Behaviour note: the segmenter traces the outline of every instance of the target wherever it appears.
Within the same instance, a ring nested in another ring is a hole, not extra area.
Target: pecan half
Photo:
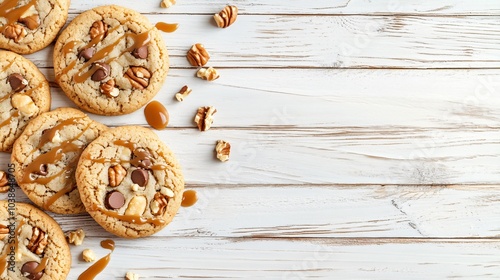
[[[26,36],[27,32],[24,27],[18,24],[13,23],[6,25],[3,31],[4,36],[9,39],[12,39],[17,43],[21,40]]]
[[[93,39],[100,36],[101,38],[101,40],[105,37],[106,33],[108,30],[108,26],[102,21],[95,21],[92,25],[89,31],[89,32],[91,39]]]
[[[198,43],[194,44],[188,52],[187,54],[187,58],[189,62],[192,66],[203,66],[207,63],[210,58],[210,56],[202,44]]]
[[[127,174],[127,172],[125,168],[123,166],[119,165],[117,165],[110,167],[108,170],[109,181],[109,185],[112,187],[116,187],[120,185],[120,184],[123,180]]]
[[[115,87],[115,80],[113,79],[111,79],[106,82],[107,83],[102,83],[100,86],[100,91],[103,95],[104,94],[109,97],[117,97],[119,94],[120,93],[118,88]]]
[[[238,8],[235,6],[226,6],[224,9],[217,14],[214,15],[214,19],[218,27],[223,28],[225,28],[233,24],[236,20],[238,13]]]
[[[0,171],[0,193],[3,193],[8,192],[10,185],[9,187],[8,180],[8,174],[6,172],[2,171]]]
[[[216,150],[217,157],[220,161],[224,162],[228,160],[229,160],[230,151],[231,147],[230,143],[223,140],[218,140],[216,146],[215,150]]]
[[[27,246],[28,249],[34,253],[38,255],[42,254],[44,250],[48,243],[48,241],[47,237],[48,237],[44,231],[37,227],[33,227],[32,231],[32,235],[28,245]]]
[[[165,211],[168,204],[168,198],[160,193],[158,192],[157,192],[154,197],[150,205],[152,215],[162,215]]]
[[[194,119],[194,121],[197,125],[200,131],[205,131],[209,130],[213,122],[213,115],[218,111],[213,107],[206,106],[204,107],[199,107],[197,111],[197,113]]]
[[[207,68],[200,68],[197,73],[197,77],[201,78],[201,79],[209,81],[213,81],[219,78],[220,76],[218,72],[215,68],[211,67]]]
[[[139,66],[132,66],[125,72],[124,77],[125,77],[129,80],[132,86],[137,89],[142,90],[146,88],[149,84],[149,80],[151,77],[151,73],[146,68]]]

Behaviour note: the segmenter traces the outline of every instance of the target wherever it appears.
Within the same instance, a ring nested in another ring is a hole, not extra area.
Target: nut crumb
[[[203,107],[199,107],[195,116],[194,121],[197,125],[200,131],[208,131],[213,123],[213,116],[217,111],[214,107],[210,106],[211,107],[207,106]]]
[[[175,3],[176,5],[176,0],[162,0],[162,2],[160,4],[161,7],[164,8],[168,8],[174,5]]]
[[[139,279],[139,275],[133,272],[130,272],[130,271],[126,273],[125,279],[128,280],[137,280]]]
[[[226,6],[224,9],[217,14],[214,15],[214,19],[216,23],[219,28],[226,28],[233,24],[236,20],[238,13],[238,8],[235,6]]]
[[[66,233],[66,236],[68,243],[78,246],[82,244],[85,237],[85,233],[83,229],[78,229],[74,231],[70,231]]]
[[[200,68],[197,73],[197,77],[201,78],[201,79],[209,81],[213,81],[219,78],[220,76],[218,72],[215,68],[211,67],[207,68]]]
[[[96,257],[95,253],[90,249],[84,249],[82,253],[82,257],[85,262],[91,262],[95,261]]]
[[[181,90],[175,95],[175,98],[180,102],[181,102],[193,91],[186,85],[184,86],[183,86]]]
[[[229,160],[230,151],[231,147],[230,143],[223,140],[218,140],[216,146],[215,150],[217,154],[217,158],[221,161],[224,162]]]

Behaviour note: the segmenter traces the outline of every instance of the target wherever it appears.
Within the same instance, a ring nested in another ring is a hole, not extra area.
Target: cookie
[[[46,47],[55,39],[58,33],[65,23],[67,19],[70,0],[5,0],[0,3],[0,48],[7,49],[22,54],[26,54],[33,53]]]
[[[121,115],[130,113],[140,108],[155,96],[160,89],[166,77],[169,67],[167,50],[160,33],[145,17],[135,11],[117,6],[102,6],[85,12],[75,18],[61,34],[56,43],[54,53],[54,68],[56,76],[56,80],[67,96],[83,109],[96,114],[105,115]]]
[[[49,84],[45,77],[32,62],[19,55],[9,51],[0,51],[0,151],[6,152],[10,152],[14,143],[26,126],[30,120],[34,118],[40,114],[49,110],[51,100]]]
[[[58,224],[49,216],[42,211],[28,204],[20,203],[13,203],[5,201],[0,201],[0,280],[21,279],[65,279],[69,272],[71,265],[71,256],[69,247],[65,239],[64,234]]]
[[[98,223],[108,231],[121,237],[132,238],[148,236],[157,232],[170,223],[181,205],[184,186],[184,179],[178,163],[170,149],[160,140],[156,134],[147,128],[136,126],[128,126],[111,129],[105,132],[88,146],[82,154],[76,172],[76,178],[81,197],[87,211]]]
[[[61,108],[42,114],[30,122],[24,131],[15,143],[10,161],[15,165],[14,174],[17,182],[26,195],[37,205],[46,210],[61,214],[74,214],[84,212],[85,208],[81,202],[74,175],[79,158],[84,148],[102,132],[108,130],[106,126],[92,120],[86,115],[78,110],[70,108]]]

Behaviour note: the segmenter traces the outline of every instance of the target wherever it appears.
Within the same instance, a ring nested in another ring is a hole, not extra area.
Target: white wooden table
[[[170,9],[159,9],[159,0],[140,1],[130,0],[73,0],[70,17],[95,6],[112,3],[138,9],[154,23],[161,21],[180,24],[176,33],[164,34],[171,58],[171,69],[166,83],[156,99],[166,105],[172,117],[169,129],[157,132],[175,152],[183,166],[188,188],[198,190],[200,201],[193,208],[183,208],[167,228],[155,236],[138,240],[116,239],[117,247],[107,268],[97,279],[122,279],[127,271],[135,271],[147,279],[183,278],[248,279],[389,279],[498,278],[500,274],[500,64],[500,2],[496,0],[447,0],[431,1],[413,0],[287,0],[180,0]],[[65,230],[83,227],[88,236],[83,246],[72,247],[73,266],[69,279],[74,279],[89,266],[81,260],[80,253],[86,248],[94,248],[99,258],[108,252],[98,246],[101,239],[111,237],[88,216],[54,216]],[[202,42],[212,55],[210,65],[221,70],[221,79],[211,83],[195,78],[195,70],[189,67],[185,54],[191,44]],[[213,130],[199,133],[192,122],[196,107],[212,105],[218,109]],[[240,14],[235,24],[227,29],[216,29],[211,16],[228,4],[237,4]],[[110,126],[129,124],[147,125],[140,110],[130,115],[118,117],[91,116]],[[28,56],[53,81],[52,48]],[[230,162],[222,163],[214,159],[213,149],[217,139],[225,139],[233,145]],[[74,106],[53,82],[53,107]],[[173,99],[174,93],[186,84],[193,88],[193,93],[181,104]],[[0,163],[5,167],[9,161],[9,155],[1,154]],[[18,199],[26,199],[18,190]]]

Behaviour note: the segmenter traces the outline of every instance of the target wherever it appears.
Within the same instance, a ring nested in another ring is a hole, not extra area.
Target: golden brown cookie
[[[69,272],[71,265],[71,256],[69,247],[65,239],[64,234],[58,224],[49,216],[42,211],[28,204],[4,201],[0,201],[0,280],[25,279],[43,280],[56,279],[65,279]]]
[[[5,0],[0,2],[0,48],[7,49],[22,54],[27,54],[35,52],[48,46],[56,37],[58,33],[65,23],[68,16],[68,11],[71,0]]]
[[[87,210],[94,219],[108,231],[121,237],[134,238],[148,236],[157,232],[166,226],[173,218],[181,205],[184,186],[184,180],[178,163],[170,149],[149,129],[137,126],[127,126],[112,129],[105,132],[85,149],[78,164],[76,175],[78,187],[83,202]]]
[[[69,98],[75,102],[79,107],[93,113],[104,115],[121,115],[133,112],[143,106],[157,94],[164,82],[169,68],[167,50],[160,33],[147,19],[139,13],[132,10],[117,6],[102,6],[83,13],[75,18],[60,35],[55,46],[54,55],[54,68],[56,76],[56,80]]]
[[[30,120],[34,118],[40,114],[49,110],[51,98],[49,84],[44,76],[33,63],[19,55],[9,51],[0,51],[0,151],[6,152],[10,152],[14,143]]]
[[[15,166],[15,177],[20,187],[33,202],[43,209],[62,214],[71,214],[80,213],[85,211],[78,192],[74,175],[80,155],[87,145],[101,134],[107,127],[91,119],[81,111],[70,108],[60,108],[53,111],[42,114],[30,122],[14,145],[11,161]]]

